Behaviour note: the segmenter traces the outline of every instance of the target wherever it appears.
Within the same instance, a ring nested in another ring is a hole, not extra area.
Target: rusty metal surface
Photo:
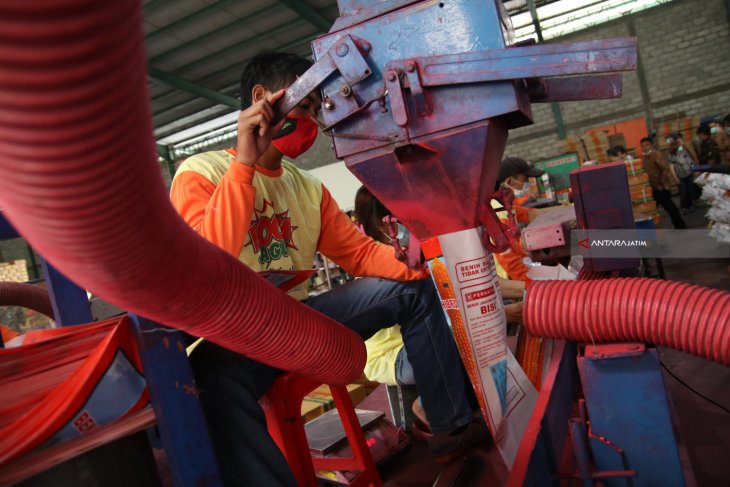
[[[620,38],[567,44],[563,43],[534,45],[436,56],[420,57],[402,60],[395,60],[387,64],[386,69],[404,69],[408,62],[415,62],[419,67],[423,86],[436,86],[539,77],[563,76],[580,74],[616,72],[636,69],[637,57],[637,38]]]
[[[582,100],[613,99],[622,97],[623,79],[622,74],[607,74],[594,76],[563,78],[553,78],[548,80],[544,80],[545,86],[545,94],[531,95],[529,100],[534,103],[560,102]]]

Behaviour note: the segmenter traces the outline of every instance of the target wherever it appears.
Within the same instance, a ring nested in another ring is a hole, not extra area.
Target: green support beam
[[[214,11],[223,7],[227,4],[232,2],[234,0],[219,0],[207,6],[177,20],[169,23],[164,26],[157,29],[149,34],[145,37],[146,41],[152,40],[162,34],[182,27],[198,20],[206,15],[210,12]]]
[[[527,0],[528,7],[533,23],[538,40],[539,43],[542,43],[544,41],[540,24],[539,18],[535,4],[535,0]]]
[[[651,98],[647,81],[646,82],[645,72],[640,51],[637,49],[637,68],[636,72],[638,77],[640,89],[647,127],[647,133],[650,134],[653,130],[653,114],[651,104]],[[637,37],[636,27],[633,19],[629,18],[627,25],[629,35],[633,37]]]
[[[557,133],[560,140],[563,140],[567,138],[565,125],[563,120],[562,113],[559,103],[553,102],[551,105],[556,126]]]
[[[297,13],[301,17],[317,28],[321,32],[328,32],[331,27],[333,22],[325,17],[306,3],[304,0],[279,0],[279,3],[286,5],[290,9]]]
[[[159,64],[160,62],[188,49],[195,46],[204,46],[208,40],[239,28],[250,26],[255,22],[263,17],[270,15],[281,7],[275,3],[246,16],[245,16],[225,25],[219,27],[189,41],[177,45],[173,48],[167,51],[155,56],[148,61],[153,64]],[[214,53],[201,59],[206,60],[218,53]],[[183,67],[178,67],[176,71],[182,71]]]
[[[179,89],[214,101],[220,104],[228,106],[237,109],[240,107],[240,102],[235,98],[203,86],[156,68],[149,66],[148,71],[149,76],[160,81]]]
[[[241,70],[252,58],[247,58],[206,75],[195,82],[199,84],[213,80],[232,71]],[[302,43],[311,41],[316,34],[311,34],[295,40],[278,48],[281,51],[287,51],[302,44]],[[152,99],[152,103],[155,104],[175,94],[176,90],[171,90],[158,95]],[[224,92],[236,87],[240,84],[237,81],[236,83],[224,86],[217,91]],[[179,104],[176,104],[157,111],[155,116]]]
[[[176,171],[174,158],[173,158],[169,147],[160,144],[156,144],[157,152],[165,161],[168,167],[171,180],[174,176]]]

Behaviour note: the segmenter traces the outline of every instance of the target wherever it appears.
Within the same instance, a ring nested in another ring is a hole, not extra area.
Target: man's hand
[[[523,302],[519,302],[506,305],[504,307],[506,318],[507,323],[523,324]]]
[[[286,90],[282,89],[257,102],[239,114],[237,124],[237,152],[235,160],[248,165],[254,165],[271,143],[272,137],[279,131],[285,120],[285,118],[274,126],[269,125],[274,115],[273,106],[284,94]]]

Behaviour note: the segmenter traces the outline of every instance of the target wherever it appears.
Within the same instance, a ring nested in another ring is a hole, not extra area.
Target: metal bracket
[[[415,61],[406,61],[405,66],[406,77],[410,86],[411,96],[413,97],[416,107],[417,113],[422,116],[428,115],[431,111],[426,95],[421,85],[419,77],[419,72]]]
[[[394,121],[398,126],[403,127],[408,124],[408,114],[405,102],[405,98],[402,87],[399,74],[397,70],[388,70],[385,74],[385,82],[390,101],[391,108]]]
[[[622,93],[622,74],[612,74],[597,76],[573,76],[582,74],[596,74],[637,69],[637,42],[634,37],[566,44],[528,45],[523,46],[446,55],[412,58],[392,61],[385,65],[386,83],[390,96],[394,119],[399,126],[407,125],[407,118],[403,96],[403,88],[408,88],[413,96],[417,111],[421,116],[432,112],[428,102],[426,88],[440,86],[524,79],[524,88],[530,96],[530,102],[547,102],[618,98]],[[558,76],[572,76],[568,78],[541,79]],[[405,73],[405,79],[400,79],[400,73]]]
[[[325,105],[325,109],[334,113],[336,121],[342,120],[351,114],[357,112],[360,108],[352,93],[353,86],[372,75],[372,71],[362,54],[361,49],[367,52],[368,43],[361,41],[362,48],[358,46],[350,35],[345,35],[336,42],[321,59],[317,60],[313,66],[293,83],[287,90],[284,96],[274,107],[273,125],[282,119],[305,98],[329,78],[337,70],[346,83],[341,89],[342,100],[330,100],[329,105]]]
[[[638,356],[643,355],[646,350],[646,346],[642,343],[626,342],[628,343],[587,344],[585,349],[584,358],[592,360],[603,360],[615,358]]]

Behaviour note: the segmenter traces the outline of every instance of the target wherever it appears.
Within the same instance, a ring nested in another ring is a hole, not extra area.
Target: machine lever
[[[510,189],[502,187],[491,195],[483,205],[480,221],[485,226],[485,231],[482,237],[482,242],[489,251],[495,253],[501,253],[507,250],[513,241],[518,238],[520,234],[514,213],[511,211],[512,207],[512,200],[514,196]],[[504,211],[508,213],[509,224],[505,224],[498,217],[495,210],[490,203],[493,198],[501,203]]]
[[[284,118],[289,112],[330,77],[337,70],[348,86],[346,91],[349,93],[351,86],[356,84],[372,75],[372,72],[358,46],[350,35],[345,35],[329,48],[325,55],[320,59],[288,88],[285,94],[274,107],[274,118],[270,124],[274,125]],[[351,101],[348,105],[354,105],[353,110],[359,109],[355,101]],[[331,109],[335,109],[334,102]]]

